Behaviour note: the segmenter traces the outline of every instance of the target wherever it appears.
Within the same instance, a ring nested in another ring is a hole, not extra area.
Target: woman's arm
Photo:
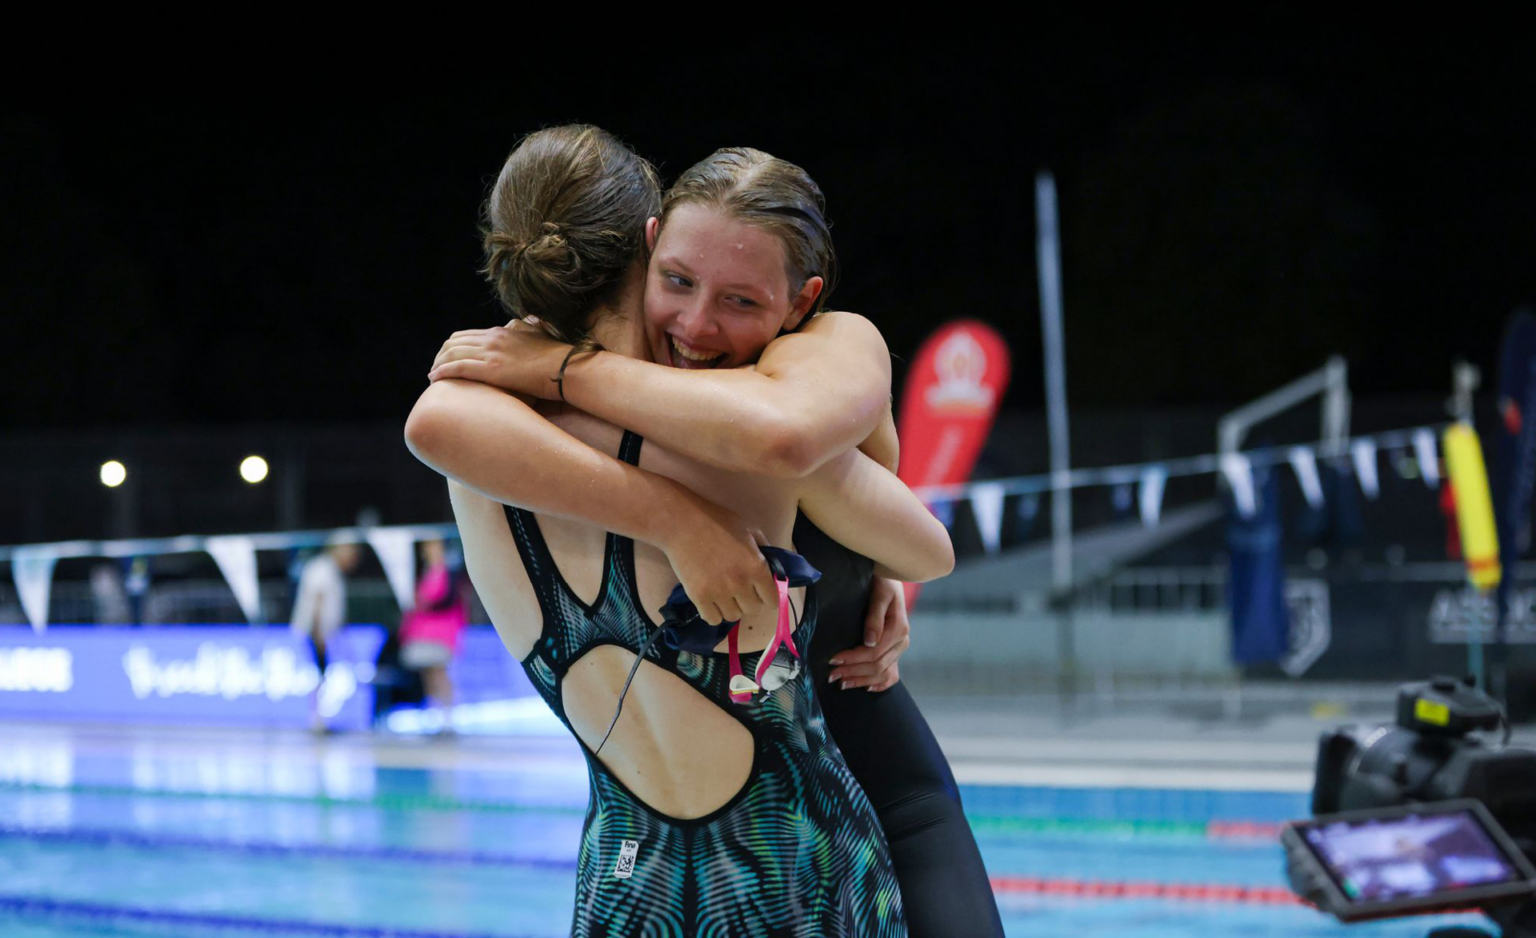
[[[857,448],[891,473],[898,473],[900,448],[892,409],[888,404],[882,417],[876,428]]]
[[[814,316],[800,331],[778,337],[763,352],[755,368],[711,370],[683,370],[603,352],[572,358],[563,378],[564,400],[615,425],[626,427],[671,450],[720,468],[783,477],[805,476],[836,455],[860,445],[877,429],[889,408],[890,356],[880,332],[866,319],[853,313],[835,312]],[[434,365],[435,376],[468,378],[544,399],[560,399],[554,379],[570,348],[534,331],[502,328],[454,334]]]
[[[584,521],[662,549],[705,620],[736,619],[763,606],[776,593],[754,535],[734,513],[706,501],[676,482],[600,453],[556,427],[522,401],[495,388],[474,382],[452,380],[435,382],[422,394],[406,423],[405,440],[414,455],[436,471],[497,502],[516,505],[551,515]]]
[[[898,478],[855,449],[831,461],[807,479],[800,493],[800,506],[808,518],[836,542],[875,561],[877,575],[912,582],[922,582],[946,575],[954,568],[954,553],[947,529]]]

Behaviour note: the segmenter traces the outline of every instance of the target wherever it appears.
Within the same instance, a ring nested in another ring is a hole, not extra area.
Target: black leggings
[[[873,803],[887,837],[908,920],[910,938],[983,938],[1004,936],[996,903],[974,836],[965,817],[954,777],[929,727],[903,683],[883,692],[873,693],[860,689],[844,691],[826,683],[823,675],[819,696],[829,727],[851,770]]]
[[[818,589],[818,625],[808,654],[818,699],[832,735],[857,781],[871,800],[886,835],[903,898],[911,938],[1002,938],[1003,933],[994,895],[970,826],[965,818],[954,776],[930,729],[904,683],[877,694],[861,689],[843,690],[827,683],[831,656],[860,644],[873,563],[838,545],[802,516],[798,518],[793,535],[796,548],[824,574]]]

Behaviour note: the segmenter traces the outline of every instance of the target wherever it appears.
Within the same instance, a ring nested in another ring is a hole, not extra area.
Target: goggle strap
[[[732,626],[728,633],[729,670],[731,683],[735,685],[737,677],[743,676],[738,646],[738,640],[739,622]],[[744,704],[750,702],[752,694],[731,692],[729,696],[732,702],[738,704]]]
[[[789,584],[787,578],[775,576],[775,580],[779,597],[778,618],[775,634],[769,645],[763,652],[759,660],[755,675],[757,683],[761,685],[780,645],[784,645],[796,658],[800,657],[793,641],[788,590]]]

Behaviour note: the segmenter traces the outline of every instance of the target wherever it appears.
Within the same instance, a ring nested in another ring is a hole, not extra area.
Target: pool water
[[[0,937],[15,938],[286,935],[541,938],[568,935],[576,852],[587,788],[581,758],[565,739],[537,739],[514,742],[322,740],[276,735],[88,733],[32,728],[0,735]],[[1286,891],[1275,825],[1306,813],[1305,795],[1294,793],[1176,791],[1118,788],[1049,788],[965,786],[963,794],[1010,936],[1396,936],[1418,938],[1442,923],[1485,924],[1479,916],[1442,916],[1347,927],[1295,902]]]

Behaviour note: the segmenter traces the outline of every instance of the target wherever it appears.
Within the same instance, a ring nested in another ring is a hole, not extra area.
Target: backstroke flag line
[[[57,557],[47,550],[21,548],[11,558],[13,576],[19,600],[34,631],[41,632],[46,628],[51,590],[51,579]]]
[[[913,489],[967,482],[991,429],[1010,376],[1010,358],[1006,342],[994,328],[977,320],[961,320],[943,326],[920,345],[907,376],[898,417],[898,432],[901,448],[900,479]],[[917,587],[907,584],[908,607],[916,601]]]
[[[996,553],[1000,548],[1002,519],[1005,496],[1003,488],[1000,484],[986,483],[978,483],[972,486],[970,493],[971,506],[983,544],[988,554]]]
[[[1299,446],[1289,449],[1288,458],[1308,505],[1315,510],[1323,506],[1324,496],[1315,455],[1310,448]]]
[[[1151,466],[1142,473],[1139,494],[1139,511],[1142,522],[1147,528],[1156,526],[1160,517],[1163,496],[1168,476],[1166,468],[1162,466]]]
[[[250,537],[237,535],[209,537],[204,546],[222,572],[249,624],[262,624],[260,612],[258,570],[254,543]]]

